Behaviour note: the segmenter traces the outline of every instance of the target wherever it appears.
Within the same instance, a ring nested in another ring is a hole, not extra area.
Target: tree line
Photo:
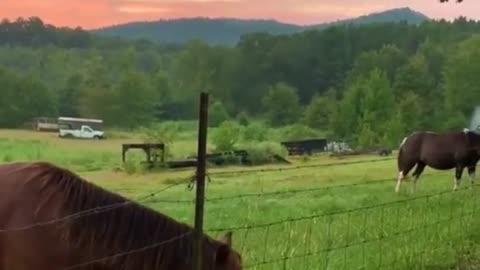
[[[77,116],[103,118],[108,125],[124,128],[142,127],[159,120],[194,119],[197,113],[198,95],[200,91],[209,91],[212,95],[211,117],[217,124],[229,118],[264,118],[272,127],[299,123],[327,132],[336,139],[344,139],[361,145],[396,144],[406,133],[419,129],[447,129],[468,127],[469,117],[480,99],[480,34],[480,24],[460,17],[454,21],[429,21],[416,25],[401,23],[387,23],[364,25],[343,25],[286,35],[274,35],[260,32],[244,35],[235,47],[210,46],[199,40],[194,40],[183,46],[157,43],[145,40],[130,41],[97,36],[79,29],[56,28],[45,24],[38,17],[0,22],[0,105],[0,127],[18,127],[34,116]]]

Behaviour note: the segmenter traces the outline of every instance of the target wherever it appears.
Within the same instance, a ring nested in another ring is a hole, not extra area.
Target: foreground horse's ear
[[[231,252],[232,236],[232,232],[227,232],[224,236],[219,239],[219,240],[222,244],[218,247],[216,254],[216,262],[219,264],[223,264],[227,262],[230,254]]]
[[[232,232],[227,232],[224,236],[219,239],[219,241],[220,241],[225,244],[229,246],[229,248],[232,244]]]

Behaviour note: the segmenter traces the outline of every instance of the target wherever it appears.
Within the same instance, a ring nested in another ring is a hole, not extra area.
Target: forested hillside
[[[264,32],[271,34],[290,34],[311,29],[324,29],[334,25],[351,24],[359,25],[364,24],[394,22],[406,22],[410,24],[417,24],[429,19],[424,15],[407,8],[398,8],[380,12],[374,13],[355,18],[337,21],[329,23],[308,25],[304,26],[284,23],[272,20],[259,20],[237,19],[184,18],[178,19],[153,21],[149,22],[135,22],[105,27],[91,31],[102,36],[120,37],[130,39],[145,39],[164,42],[178,43],[182,44],[193,39],[198,39],[203,41],[210,45],[217,45],[232,46],[236,45],[243,35],[251,33]]]
[[[129,128],[148,125],[154,121],[173,119],[192,119],[196,118],[198,93],[207,89],[212,95],[212,119],[219,116],[265,119],[272,126],[296,124],[301,123],[362,145],[385,143],[396,145],[406,132],[422,128],[435,130],[466,127],[471,113],[480,100],[480,24],[460,19],[452,23],[428,21],[417,26],[404,23],[389,23],[351,26],[336,26],[320,31],[314,30],[288,35],[275,35],[260,33],[244,35],[236,47],[210,46],[200,41],[190,42],[181,47],[168,46],[145,41],[129,41],[99,37],[79,29],[59,29],[45,25],[38,19],[0,23],[0,127],[18,127],[35,115],[101,117],[110,126]]]

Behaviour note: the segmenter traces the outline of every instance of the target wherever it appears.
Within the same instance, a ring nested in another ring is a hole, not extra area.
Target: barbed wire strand
[[[306,216],[285,219],[277,221],[268,222],[268,223],[239,226],[230,227],[224,228],[214,228],[207,231],[214,232],[218,232],[230,230],[232,231],[239,230],[253,229],[276,225],[288,222],[298,221],[311,219],[317,217],[317,218],[336,215],[345,214],[358,211],[383,207],[391,205],[420,200],[430,197],[446,194],[452,194],[452,199],[454,191],[450,190],[446,190],[436,193],[432,193],[410,198],[393,201],[383,202],[383,203],[342,210]],[[470,187],[463,187],[456,190],[458,191],[470,189]],[[474,186],[479,186],[479,184],[475,184]]]
[[[374,180],[364,181],[356,183],[341,184],[335,185],[323,185],[319,187],[284,190],[274,191],[269,192],[247,193],[240,194],[236,195],[226,196],[222,196],[210,198],[206,197],[205,202],[216,202],[220,201],[240,199],[252,197],[258,197],[275,196],[289,194],[303,193],[320,191],[325,190],[331,190],[341,188],[349,188],[361,186],[381,184],[396,181],[395,177],[390,178],[383,178]],[[149,202],[155,203],[159,202],[166,203],[180,203],[189,204],[194,203],[194,199],[184,200],[154,199]],[[435,172],[431,173],[422,175],[422,177],[429,177],[434,176],[447,175],[447,172]]]
[[[101,262],[119,257],[130,255],[136,253],[143,252],[147,250],[155,248],[165,244],[167,244],[180,239],[187,236],[188,235],[193,233],[193,231],[188,232],[175,237],[173,237],[167,240],[159,242],[139,248],[119,253],[117,253],[113,255],[104,257],[97,259],[91,260],[83,263],[70,266],[66,268],[60,269],[63,270],[68,270],[75,269],[90,265],[96,263]]]
[[[323,163],[306,165],[290,166],[274,168],[252,169],[242,170],[220,171],[209,173],[210,176],[218,176],[236,174],[242,174],[276,172],[305,169],[310,168],[326,167],[339,166],[351,165],[369,163],[373,163],[393,160],[397,158],[381,158],[379,159],[359,160],[355,161],[339,162]]]

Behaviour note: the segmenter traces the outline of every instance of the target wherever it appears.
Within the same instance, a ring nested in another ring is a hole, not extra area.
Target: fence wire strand
[[[305,165],[293,166],[289,166],[273,168],[253,169],[243,170],[221,171],[213,172],[208,175],[212,176],[220,176],[242,174],[252,174],[259,173],[278,172],[294,170],[298,170],[312,168],[328,167],[337,166],[351,165],[369,163],[373,163],[387,161],[397,159],[393,157],[391,158],[382,158],[363,160],[339,162],[325,163]]]
[[[66,268],[60,269],[63,270],[68,270],[75,269],[91,265],[97,263],[102,262],[124,256],[130,255],[135,253],[144,252],[151,249],[156,248],[161,246],[175,241],[187,236],[188,235],[193,234],[193,231],[185,233],[184,233],[178,236],[173,237],[167,240],[159,242],[139,248],[130,250],[123,252],[117,253],[113,255],[104,257],[97,259],[91,260],[83,263],[70,266]]]
[[[278,196],[290,194],[295,194],[333,190],[343,188],[350,188],[364,186],[375,185],[387,183],[395,183],[396,178],[392,177],[393,178],[383,178],[374,180],[364,181],[356,183],[340,184],[327,186],[323,185],[318,187],[302,188],[298,189],[282,190],[266,192],[250,193],[244,193],[236,195],[226,196],[222,196],[209,198],[206,196],[205,202],[216,202],[249,198],[256,197]],[[162,202],[160,203],[187,204],[191,204],[195,203],[193,199],[179,199],[175,200],[171,199],[153,199],[149,202],[155,203]],[[433,172],[435,173],[424,174],[423,177],[427,177],[443,175],[449,174],[445,172]]]

